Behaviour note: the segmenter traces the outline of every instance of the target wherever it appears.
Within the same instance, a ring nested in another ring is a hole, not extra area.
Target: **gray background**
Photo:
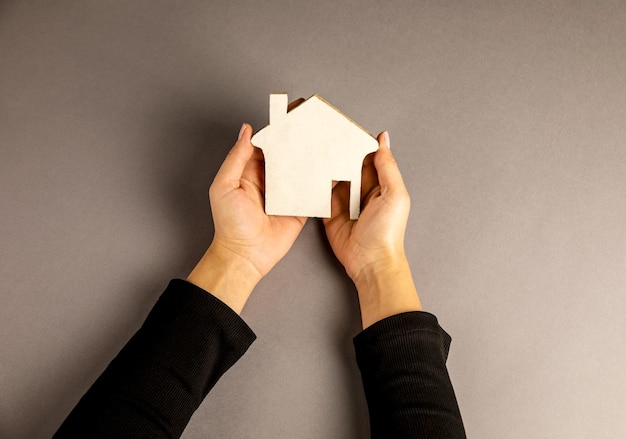
[[[371,132],[390,131],[393,149],[413,200],[406,245],[422,301],[454,338],[448,365],[470,438],[614,438],[626,436],[626,350],[624,346],[626,297],[626,3],[619,1],[504,2],[336,1],[97,1],[0,1],[0,281],[0,437],[5,438],[48,438],[81,396],[138,327],[171,277],[185,276],[211,241],[212,228],[206,190],[244,120],[258,129],[268,122],[268,93],[286,90],[292,98],[319,93]],[[362,438],[368,435],[367,413],[350,342],[360,326],[355,292],[326,245],[319,221],[310,221],[288,256],[262,281],[242,314],[260,338],[206,399],[185,431],[184,438]]]

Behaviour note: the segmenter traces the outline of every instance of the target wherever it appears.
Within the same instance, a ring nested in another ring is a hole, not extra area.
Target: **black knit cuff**
[[[256,339],[253,331],[239,315],[231,308],[219,299],[209,292],[185,280],[179,279],[172,279],[162,295],[162,299],[167,295],[172,294],[176,296],[180,296],[178,302],[185,302],[189,305],[193,305],[192,311],[196,318],[202,319],[209,315],[228,325],[233,330],[233,335],[250,344]]]
[[[356,350],[360,350],[371,344],[383,341],[385,339],[404,336],[409,333],[417,331],[423,331],[430,332],[440,338],[442,351],[445,360],[447,358],[451,342],[451,337],[438,323],[436,316],[430,313],[422,311],[412,311],[398,314],[385,318],[373,324],[354,337],[353,342]]]
[[[239,356],[243,355],[256,338],[255,334],[242,318],[230,307],[207,291],[187,281],[180,279],[172,279],[154,307],[153,313],[166,312],[176,319],[172,322],[176,326],[184,324],[189,330],[192,339],[200,340],[205,336],[204,332],[213,333],[216,327],[221,329],[221,335],[226,338],[233,354]],[[206,325],[209,320],[214,324]]]
[[[174,279],[170,283],[157,302],[141,328],[131,342],[142,345],[137,351],[151,350],[169,367],[177,370],[180,376],[186,378],[190,387],[201,388],[203,398],[220,376],[227,370],[245,353],[256,337],[254,333],[241,317],[223,302],[204,290],[184,280]],[[199,386],[193,383],[198,380],[202,382]]]

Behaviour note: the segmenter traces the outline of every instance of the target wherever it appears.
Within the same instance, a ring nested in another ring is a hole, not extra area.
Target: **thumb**
[[[221,166],[215,177],[215,182],[219,184],[241,179],[244,170],[254,151],[254,148],[250,142],[252,129],[249,125],[244,123],[241,128],[238,140],[228,154]]]
[[[374,165],[376,169],[380,186],[382,191],[400,189],[405,189],[404,183],[398,166],[391,152],[389,145],[389,133],[386,131],[378,135],[379,147],[374,156]]]

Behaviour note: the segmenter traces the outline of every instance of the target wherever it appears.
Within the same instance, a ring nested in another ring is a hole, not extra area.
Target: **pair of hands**
[[[358,220],[349,220],[349,187],[339,183],[332,191],[331,218],[323,219],[328,240],[336,256],[357,287],[364,328],[383,318],[401,312],[421,309],[404,252],[404,237],[410,206],[410,199],[395,161],[389,148],[389,136],[386,131],[378,136],[379,150],[365,158],[362,174],[362,210]],[[240,313],[254,287],[290,249],[308,218],[266,215],[264,209],[264,165],[262,152],[251,144],[252,127],[244,123],[238,139],[219,170],[209,191],[215,229],[214,241],[187,280],[208,291]]]

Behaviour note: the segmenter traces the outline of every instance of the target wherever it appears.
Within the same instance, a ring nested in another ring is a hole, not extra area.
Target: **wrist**
[[[422,310],[421,303],[415,287],[409,265],[404,253],[379,262],[363,269],[353,279],[358,293],[363,329],[387,317],[405,312]]]
[[[259,271],[249,261],[233,252],[213,243],[206,252],[187,278],[187,281],[205,290],[213,295],[240,314],[251,293],[262,277]]]
[[[358,290],[370,290],[374,283],[380,283],[392,278],[399,273],[410,272],[410,268],[407,259],[403,250],[392,252],[388,252],[377,256],[374,262],[370,262],[359,269],[350,277]]]

